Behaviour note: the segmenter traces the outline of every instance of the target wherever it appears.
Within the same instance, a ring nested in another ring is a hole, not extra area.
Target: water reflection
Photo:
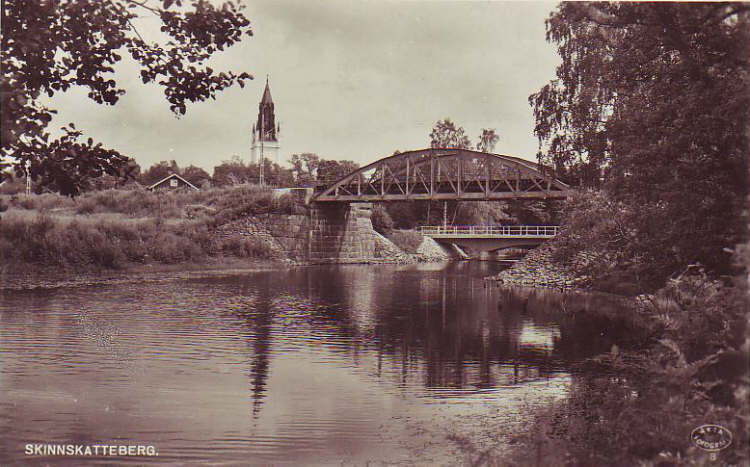
[[[567,374],[574,362],[627,338],[627,326],[610,319],[573,320],[573,313],[560,314],[560,307],[587,309],[618,306],[615,302],[572,299],[538,292],[498,289],[481,280],[501,268],[499,264],[464,262],[438,265],[313,267],[204,278],[69,289],[3,292],[0,308],[0,389],[5,396],[0,402],[0,430],[7,435],[0,442],[0,459],[20,459],[22,442],[99,442],[117,439],[146,440],[161,444],[160,460],[238,460],[251,453],[256,462],[338,460],[342,449],[363,454],[382,451],[381,428],[403,410],[433,410],[421,404],[436,400],[479,401],[492,391],[500,401],[541,381]]]

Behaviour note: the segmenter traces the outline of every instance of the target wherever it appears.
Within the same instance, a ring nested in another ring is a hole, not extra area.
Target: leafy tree
[[[213,182],[218,186],[232,185],[246,183],[253,181],[257,182],[258,178],[258,173],[257,166],[254,168],[247,165],[241,160],[239,156],[234,155],[231,160],[224,161],[219,165],[214,167],[213,174]]]
[[[265,159],[264,174],[265,183],[272,186],[279,187],[290,187],[294,186],[294,178],[291,170],[280,166],[279,164],[273,163],[268,159]],[[250,164],[252,172],[259,175],[258,166],[257,164]]]
[[[449,119],[447,118],[437,122],[430,133],[431,147],[436,148],[458,148],[467,149],[471,147],[471,143],[463,127],[457,126]]]
[[[491,153],[490,152],[494,151],[496,145],[499,140],[499,136],[494,129],[482,129],[476,148],[478,151]]]
[[[146,185],[151,185],[159,181],[172,174],[181,174],[181,170],[175,160],[169,161],[161,161],[153,165],[142,174],[141,179],[142,183]]]
[[[117,175],[113,175],[105,174],[98,177],[87,180],[86,183],[80,188],[88,190],[102,190],[119,188],[127,185],[129,182],[141,180],[141,167],[132,159],[130,159],[125,166],[119,169]]]
[[[696,260],[716,269],[728,265],[729,255],[723,251],[741,242],[746,230],[740,214],[748,192],[748,156],[750,145],[746,132],[750,114],[748,59],[745,45],[750,41],[750,19],[747,5],[740,3],[564,3],[547,20],[547,39],[556,43],[563,63],[557,68],[557,78],[529,98],[536,116],[535,131],[541,142],[540,161],[552,164],[560,175],[577,177],[583,186],[604,186],[615,201],[625,203],[634,232],[626,246],[633,257],[667,260],[672,271]]]
[[[320,157],[313,153],[303,153],[301,154],[293,154],[290,159],[290,162],[292,166],[292,171],[295,181],[298,186],[312,185],[317,178],[317,172],[320,161]]]
[[[114,105],[125,92],[115,81],[113,65],[121,60],[124,51],[141,66],[140,75],[144,83],[155,82],[162,86],[171,110],[178,115],[185,114],[188,102],[203,101],[235,83],[241,84],[252,77],[246,73],[216,72],[205,64],[212,55],[240,41],[243,35],[251,35],[250,23],[241,11],[241,7],[230,1],[219,8],[204,0],[194,0],[188,5],[181,0],[144,1],[130,0],[91,1],[87,0],[5,0],[2,6],[2,44],[0,59],[2,70],[0,101],[1,155],[13,160],[16,172],[20,175],[27,160],[31,162],[31,177],[46,186],[72,196],[78,194],[88,179],[104,174],[119,175],[122,167],[127,165],[129,158],[114,149],[108,149],[90,139],[80,143],[81,133],[72,123],[63,129],[64,135],[54,140],[47,129],[55,110],[44,105],[39,97],[45,94],[50,97],[76,86],[87,87],[91,99],[100,104]],[[162,22],[161,31],[169,38],[162,43],[146,42],[134,25],[142,12],[157,17]]]
[[[383,234],[388,234],[394,229],[394,222],[385,207],[380,203],[374,205],[371,216],[371,220],[374,230]]]
[[[181,170],[180,174],[182,177],[194,185],[200,187],[206,183],[211,181],[211,177],[204,169],[191,165]]]
[[[347,160],[340,161],[320,159],[317,171],[317,179],[327,183],[331,183],[340,179],[359,168],[359,165],[353,161]]]

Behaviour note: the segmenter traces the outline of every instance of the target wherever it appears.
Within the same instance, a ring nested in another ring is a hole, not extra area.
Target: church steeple
[[[271,95],[269,84],[268,75],[267,78],[265,89],[262,97],[261,104],[261,105],[265,104],[269,104],[273,105],[273,101]]]
[[[256,126],[256,130],[258,133],[258,140],[277,142],[277,128],[275,123],[274,104],[271,95],[269,83],[267,75],[267,80],[263,95],[259,105],[259,111]]]
[[[268,75],[267,77],[266,84],[259,104],[257,120],[252,129],[251,158],[251,163],[258,163],[263,159],[267,158],[278,163],[279,159],[280,143],[279,145],[280,126],[276,120],[273,100],[271,94]]]

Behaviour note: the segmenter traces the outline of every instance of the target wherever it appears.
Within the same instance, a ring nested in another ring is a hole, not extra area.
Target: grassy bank
[[[27,196],[3,197],[2,202],[7,208],[0,220],[0,256],[5,271],[22,270],[29,266],[82,270],[99,268],[118,269],[130,264],[175,264],[225,256],[237,258],[270,259],[276,254],[270,245],[258,238],[240,236],[219,238],[211,233],[218,226],[243,216],[293,212],[293,201],[288,197],[274,198],[270,190],[253,185],[200,191],[156,193],[140,190],[111,190],[89,193],[75,200],[52,194]]]

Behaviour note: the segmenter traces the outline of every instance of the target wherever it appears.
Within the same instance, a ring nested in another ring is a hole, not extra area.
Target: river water
[[[323,465],[364,464],[369,460],[407,464],[415,460],[415,444],[443,446],[455,438],[435,431],[441,423],[461,433],[463,421],[481,425],[484,417],[506,417],[510,425],[528,419],[533,406],[564,397],[576,361],[607,349],[618,336],[611,323],[571,319],[565,300],[547,295],[509,293],[482,280],[505,266],[489,262],[461,262],[448,264],[316,266],[187,278],[173,277],[84,286],[0,292],[0,464],[93,465],[163,463]],[[26,444],[150,445],[158,455],[151,457],[68,457],[26,456]]]

